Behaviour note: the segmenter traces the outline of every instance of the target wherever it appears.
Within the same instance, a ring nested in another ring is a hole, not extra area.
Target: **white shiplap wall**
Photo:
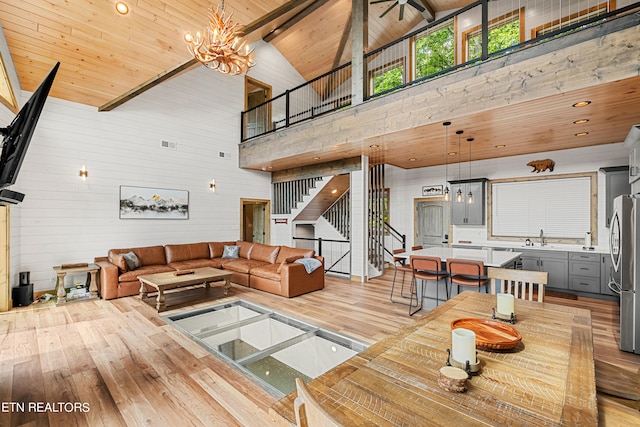
[[[29,271],[36,290],[52,289],[55,283],[52,266],[63,263],[90,262],[97,256],[105,256],[110,248],[217,240],[231,240],[239,237],[240,198],[270,198],[270,173],[238,169],[238,144],[240,140],[240,113],[244,106],[244,77],[226,76],[199,66],[148,91],[110,112],[98,112],[95,108],[53,98],[48,100],[31,143],[14,189],[26,194],[24,202],[12,208],[12,259],[12,286],[17,283],[18,271]],[[189,190],[189,220],[119,220],[119,185]],[[260,42],[256,49],[257,66],[249,72],[252,77],[271,85],[276,93],[301,83],[302,79],[272,46]],[[85,183],[77,175],[83,163],[90,173]],[[161,148],[162,140],[177,143],[177,150]],[[216,178],[217,190],[211,194],[207,183]],[[218,157],[219,151],[226,153],[225,160]]]

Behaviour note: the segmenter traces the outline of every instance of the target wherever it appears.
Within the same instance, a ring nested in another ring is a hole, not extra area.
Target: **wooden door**
[[[421,245],[424,247],[442,246],[444,241],[446,240],[445,236],[448,232],[450,214],[449,209],[450,203],[440,199],[434,200],[425,200],[423,199],[416,202],[415,217],[415,224],[416,222],[414,245]]]

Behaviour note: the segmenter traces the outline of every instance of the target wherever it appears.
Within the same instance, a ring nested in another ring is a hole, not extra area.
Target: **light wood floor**
[[[267,410],[276,399],[223,361],[213,356],[166,324],[153,308],[133,297],[108,301],[98,300],[66,304],[58,307],[37,305],[0,314],[0,426],[67,426],[76,425],[99,426],[188,426],[254,426],[273,425]],[[409,319],[406,306],[389,303],[388,295],[393,271],[380,278],[364,284],[328,277],[325,290],[291,299],[283,298],[237,286],[233,286],[233,299],[240,297],[365,341],[374,342],[420,317],[420,313]],[[592,309],[595,357],[636,372],[640,364],[640,356],[618,351],[617,341],[619,332],[617,304],[598,300],[582,299],[573,300],[549,296],[544,301]],[[213,287],[206,296],[203,288],[168,295],[167,304],[180,303],[179,310],[205,306],[222,300],[221,290]],[[25,406],[24,412],[18,406],[21,402],[62,403],[51,408]],[[185,299],[199,297],[203,302],[191,306]],[[70,413],[68,403],[78,402],[79,408]],[[178,310],[172,307],[162,315]]]

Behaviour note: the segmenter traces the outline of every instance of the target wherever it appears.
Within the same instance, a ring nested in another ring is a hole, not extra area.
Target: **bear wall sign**
[[[532,173],[534,172],[538,173],[544,171],[548,169],[551,173],[554,169],[555,163],[553,160],[549,159],[546,159],[542,160],[537,160],[527,163],[527,166],[529,166],[533,168]]]

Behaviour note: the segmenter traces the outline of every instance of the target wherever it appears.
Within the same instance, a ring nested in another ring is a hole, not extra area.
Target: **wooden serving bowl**
[[[504,323],[481,319],[473,318],[464,318],[451,321],[451,329],[462,328],[473,331],[476,335],[476,347],[483,350],[505,350],[512,349],[520,343],[521,337],[518,331],[511,326]]]

